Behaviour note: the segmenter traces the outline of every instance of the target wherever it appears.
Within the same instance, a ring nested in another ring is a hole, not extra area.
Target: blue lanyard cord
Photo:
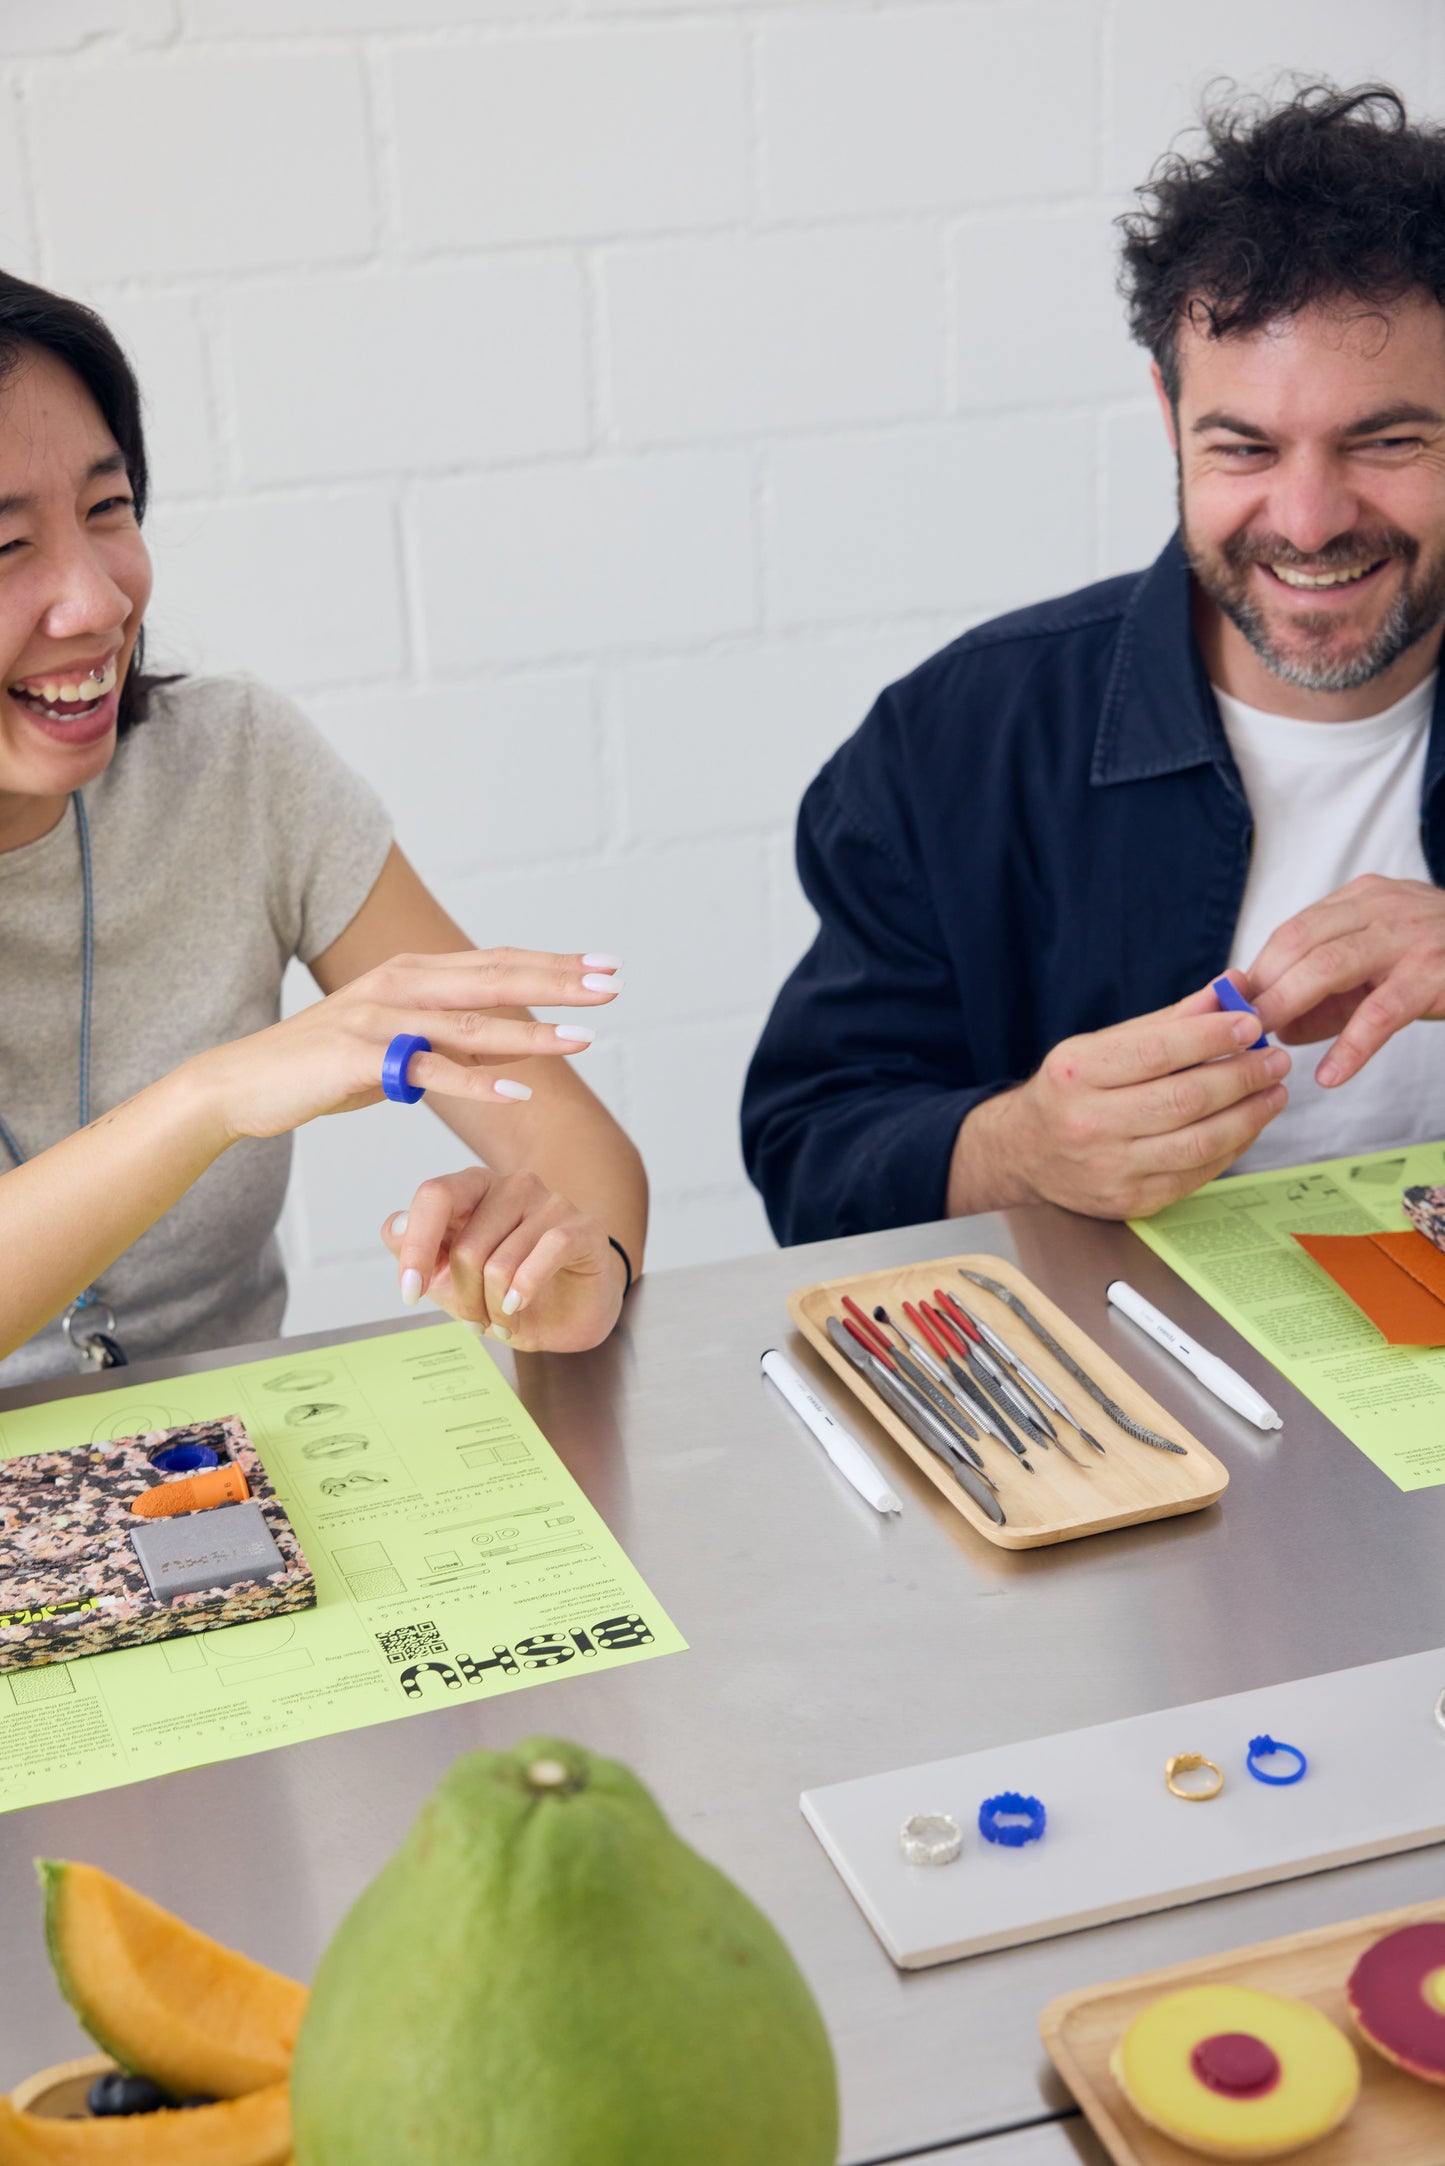
[[[95,936],[94,885],[88,817],[82,796],[77,790],[70,798],[75,814],[83,887],[82,978],[78,1096],[78,1128],[87,1127],[90,1116],[90,1075]],[[7,1124],[0,1118],[0,1139],[18,1167],[25,1162],[27,1156]],[[89,1305],[99,1299],[93,1288],[87,1288],[78,1298],[77,1306]]]

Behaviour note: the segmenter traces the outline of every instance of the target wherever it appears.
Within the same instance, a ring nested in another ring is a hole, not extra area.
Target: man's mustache
[[[1303,551],[1279,535],[1235,535],[1221,545],[1221,555],[1232,569],[1239,570],[1251,564],[1329,570],[1377,563],[1388,558],[1398,558],[1410,566],[1418,558],[1421,546],[1415,538],[1391,527],[1370,530],[1356,529],[1339,535],[1312,551]]]

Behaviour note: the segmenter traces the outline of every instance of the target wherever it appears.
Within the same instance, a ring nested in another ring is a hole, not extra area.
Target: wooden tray
[[[1133,2112],[1109,2069],[1109,2056],[1134,2017],[1161,1994],[1194,1985],[1229,1983],[1311,2001],[1357,2044],[1363,2080],[1360,2096],[1349,2118],[1335,2133],[1291,2155],[1307,2166],[1440,2166],[1445,2159],[1445,2090],[1400,2072],[1359,2038],[1349,2015],[1344,1986],[1357,1959],[1377,1938],[1404,1925],[1445,1918],[1445,1901],[1435,1900],[1257,1945],[1103,1986],[1083,1989],[1057,1998],[1041,2013],[1040,2033],[1050,2056],[1116,2166],[1198,2166],[1199,2156],[1149,2126]]]
[[[1148,1520],[1195,1511],[1215,1502],[1229,1482],[1227,1469],[1014,1266],[997,1256],[963,1255],[814,1284],[789,1296],[789,1311],[801,1333],[914,1463],[985,1539],[1012,1550],[1052,1544]],[[987,1438],[979,1448],[998,1489],[1008,1523],[995,1526],[953,1479],[948,1470],[870,1388],[863,1374],[835,1350],[824,1329],[828,1315],[842,1316],[841,1296],[847,1292],[867,1314],[880,1302],[900,1321],[903,1301],[931,1300],[936,1287],[945,1287],[992,1327],[1080,1418],[1106,1450],[1101,1458],[1069,1431],[1062,1432],[1075,1457],[1091,1464],[1085,1472],[1052,1449],[1030,1451],[1033,1475],[1016,1464],[1004,1448]],[[1068,1351],[1133,1418],[1186,1446],[1182,1457],[1140,1442],[1115,1425],[1001,1301],[958,1276],[960,1265],[978,1270],[1014,1289]]]

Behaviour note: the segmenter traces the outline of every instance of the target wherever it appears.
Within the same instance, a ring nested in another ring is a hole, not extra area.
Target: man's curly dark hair
[[[1185,318],[1214,338],[1251,331],[1317,303],[1344,299],[1383,308],[1418,290],[1445,304],[1445,128],[1410,121],[1400,93],[1381,83],[1347,89],[1319,80],[1302,84],[1284,104],[1235,93],[1221,98],[1203,114],[1204,147],[1196,156],[1167,152],[1137,193],[1140,208],[1117,221],[1123,235],[1121,280],[1131,332],[1156,360],[1171,402],[1178,403],[1178,328]]]

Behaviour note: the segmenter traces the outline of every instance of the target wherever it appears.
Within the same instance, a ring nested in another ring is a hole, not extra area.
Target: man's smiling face
[[[1179,332],[1180,391],[1177,408],[1165,414],[1178,450],[1181,522],[1191,566],[1202,590],[1276,678],[1314,693],[1347,693],[1381,676],[1445,617],[1445,311],[1430,298],[1413,296],[1381,310],[1345,298],[1335,307],[1314,307],[1255,331],[1214,339],[1188,323]]]

